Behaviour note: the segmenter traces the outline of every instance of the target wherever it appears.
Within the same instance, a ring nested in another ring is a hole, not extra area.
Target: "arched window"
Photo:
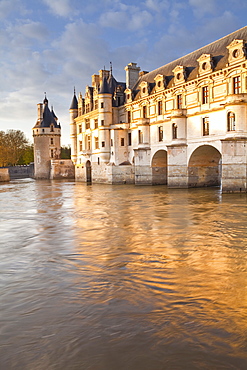
[[[227,117],[227,131],[235,131],[235,114],[232,112],[228,112]]]
[[[174,123],[172,125],[172,139],[177,139],[177,125],[178,124]]]

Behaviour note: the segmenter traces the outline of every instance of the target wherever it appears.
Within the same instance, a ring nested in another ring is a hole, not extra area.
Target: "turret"
[[[71,160],[74,162],[72,163],[76,163],[77,157],[77,129],[75,119],[78,115],[78,102],[76,97],[75,90],[74,91],[74,96],[73,96],[70,108],[70,128],[71,148]]]
[[[43,103],[38,103],[38,116],[36,124],[33,128],[34,148],[34,177],[37,179],[50,179],[50,163],[51,159],[60,159],[61,146],[60,142],[61,132],[61,128],[60,123],[57,122],[57,118],[53,110],[51,112],[48,106],[48,101],[45,95]]]
[[[110,160],[110,140],[109,129],[112,122],[112,95],[110,91],[110,87],[107,80],[107,76],[104,76],[100,86],[98,97],[98,107],[99,137],[99,141],[101,156],[102,161],[107,162]]]

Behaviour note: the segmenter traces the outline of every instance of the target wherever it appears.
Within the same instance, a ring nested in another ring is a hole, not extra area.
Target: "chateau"
[[[85,98],[80,92],[78,98],[74,95],[70,109],[72,160],[75,165],[76,181],[119,184],[132,183],[139,185],[166,184],[170,187],[222,186],[222,191],[247,191],[247,63],[246,56],[247,26],[237,31],[187,55],[169,63],[151,72],[141,72],[136,63],[130,63],[125,67],[126,75],[126,82],[119,82],[113,77],[112,70],[100,70],[98,74],[92,75],[92,86],[86,86]]]
[[[75,177],[77,181],[114,184],[128,184],[145,185],[166,184],[170,187],[184,188],[206,186],[221,186],[223,192],[247,192],[247,49],[247,26],[206,46],[150,72],[141,71],[136,63],[130,63],[125,67],[126,82],[117,82],[111,70],[104,69],[92,76],[92,86],[87,86],[85,96],[74,94],[70,108],[71,156],[75,169]],[[51,126],[47,127],[40,118],[33,130],[36,141],[36,166],[39,157],[37,153],[42,151],[42,145],[37,143],[42,134],[50,135]],[[54,123],[55,136],[53,143],[60,137],[60,127]]]

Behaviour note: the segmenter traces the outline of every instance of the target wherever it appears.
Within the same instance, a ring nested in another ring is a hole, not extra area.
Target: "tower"
[[[37,179],[49,179],[50,177],[51,159],[60,159],[61,146],[60,142],[61,132],[61,127],[53,110],[53,107],[51,111],[48,106],[48,101],[45,94],[44,102],[37,104],[38,108],[38,116],[36,124],[33,128],[34,150],[34,177]]]
[[[75,119],[78,115],[78,103],[75,92],[75,88],[74,91],[74,96],[73,96],[70,108],[70,128],[71,148],[71,160],[74,162],[72,163],[76,163],[77,155],[77,129]]]

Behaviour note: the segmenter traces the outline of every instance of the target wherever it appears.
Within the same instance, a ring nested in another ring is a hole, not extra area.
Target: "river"
[[[51,370],[94,370],[247,369],[247,194],[221,194],[219,189],[169,189],[165,186],[143,187],[129,186],[93,185],[64,181],[37,181],[26,179],[0,184],[0,370]]]

